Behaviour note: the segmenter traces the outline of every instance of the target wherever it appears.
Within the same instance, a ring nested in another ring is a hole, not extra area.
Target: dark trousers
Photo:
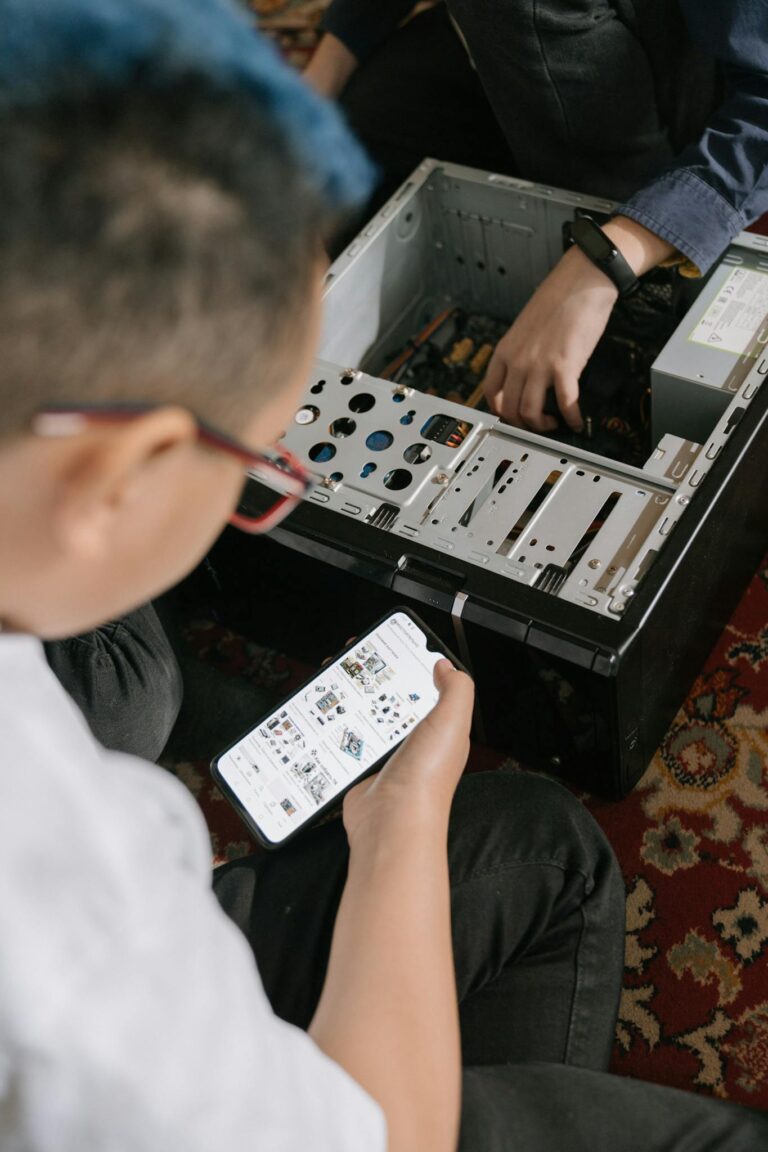
[[[146,605],[123,617],[82,635],[45,644],[46,657],[51,668],[83,713],[94,735],[107,748],[137,755],[152,761],[156,760],[165,746],[179,714],[183,693],[181,672],[171,644],[153,606]]]
[[[226,676],[213,667],[196,659],[183,640],[182,618],[170,594],[155,604],[146,605],[117,620],[82,635],[44,644],[49,665],[83,713],[94,735],[105,747],[155,761],[163,752],[171,760],[211,758],[257,722],[272,704],[271,694],[236,676]]]
[[[738,1107],[607,1074],[623,967],[624,890],[614,853],[588,812],[561,785],[540,776],[494,773],[465,777],[456,794],[449,835],[453,936],[465,1068],[461,1152],[660,1152],[664,1150],[754,1152],[768,1145],[768,1118]],[[348,869],[346,840],[340,821],[333,821],[276,853],[233,862],[216,871],[213,885],[223,908],[248,935],[266,991],[277,1014],[302,1028],[308,1027],[322,988],[336,913]]]
[[[474,0],[448,0],[412,19],[381,44],[353,76],[340,100],[350,122],[384,172],[379,202],[426,156],[461,163],[621,201],[662,170],[685,144],[697,138],[720,97],[715,63],[700,57],[688,37],[675,0],[579,0],[506,0],[496,3]],[[449,9],[460,26],[477,70],[449,19]]]
[[[443,4],[414,18],[377,49],[352,77],[340,100],[346,115],[380,169],[381,181],[370,207],[376,208],[387,199],[426,156],[514,175],[515,161],[478,78]]]

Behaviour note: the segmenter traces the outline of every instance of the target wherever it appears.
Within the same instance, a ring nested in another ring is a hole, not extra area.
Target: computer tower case
[[[345,606],[371,599],[371,615],[401,601],[422,614],[473,670],[478,690],[477,736],[493,746],[608,797],[621,797],[636,784],[768,544],[768,388],[762,387],[768,368],[768,238],[745,234],[737,238],[699,293],[681,297],[670,277],[651,288],[650,309],[663,314],[665,344],[653,367],[640,365],[631,313],[599,367],[593,410],[585,433],[544,436],[505,425],[478,400],[491,346],[560,257],[575,213],[608,216],[610,202],[427,159],[331,266],[325,287],[325,324],[319,358],[283,443],[307,463],[317,481],[310,498],[275,533],[295,581],[305,555],[337,569],[339,594],[333,608],[343,640]],[[637,428],[624,408],[625,352],[646,382],[639,394]],[[310,630],[320,608],[310,580],[294,609]],[[255,484],[245,500],[259,503]]]

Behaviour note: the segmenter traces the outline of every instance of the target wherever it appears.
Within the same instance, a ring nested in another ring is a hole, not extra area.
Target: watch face
[[[617,254],[617,250],[608,238],[592,220],[587,218],[576,218],[571,227],[572,235],[575,241],[590,259],[600,263],[613,261]]]

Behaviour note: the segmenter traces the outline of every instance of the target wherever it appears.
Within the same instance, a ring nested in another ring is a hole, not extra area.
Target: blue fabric
[[[768,210],[768,0],[679,0],[691,35],[703,50],[723,64],[727,85],[726,99],[711,117],[701,138],[682,152],[664,173],[629,199],[619,210],[676,246],[704,272],[710,267],[734,235]]]
[[[316,96],[281,59],[272,45],[257,33],[248,14],[232,0],[0,0],[0,103],[13,107],[101,87],[129,85],[136,77],[163,88],[183,76],[199,76],[220,90],[243,93],[273,118],[309,179],[336,206],[356,204],[370,192],[373,178],[372,167],[334,106]]]
[[[768,0],[676,0],[693,41],[723,68],[727,87],[724,102],[714,111],[701,137],[670,162],[660,158],[659,169],[634,180],[628,187],[637,189],[619,210],[672,243],[703,271],[708,269],[737,232],[768,210]],[[537,180],[536,157],[525,154],[541,149],[535,118],[549,97],[558,101],[557,76],[545,76],[545,91],[535,90],[535,108],[509,106],[511,84],[492,72],[525,30],[524,10],[534,39],[542,33],[544,9],[553,14],[558,6],[497,0],[493,4],[446,1],[470,41],[478,70],[493,109],[508,138],[514,117],[534,127],[525,146],[512,153],[520,174]],[[323,23],[362,61],[415,5],[409,0],[333,0]],[[593,16],[585,3],[570,5],[563,0],[558,17],[564,36],[579,15],[593,20],[596,37],[627,7],[624,3],[595,4]],[[547,181],[577,187],[566,154],[561,155],[561,170]],[[626,156],[617,149],[609,153],[630,172],[632,125],[627,125]],[[568,97],[589,106],[588,92],[567,86]],[[590,146],[599,159],[600,141],[587,140],[583,150],[586,168]],[[588,87],[591,79],[574,63],[573,73],[580,84]],[[639,88],[643,77],[631,70],[624,83]],[[604,184],[577,190],[617,195]],[[632,0],[634,10],[645,10],[644,0]],[[528,59],[526,75],[535,69],[536,59]],[[569,84],[561,69],[558,80]],[[628,194],[626,187],[618,195],[621,200]],[[612,63],[602,55],[606,69]]]

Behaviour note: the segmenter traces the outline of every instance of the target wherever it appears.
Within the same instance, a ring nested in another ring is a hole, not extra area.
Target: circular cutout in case
[[[367,412],[375,405],[375,399],[370,393],[360,393],[350,399],[349,407],[352,412],[360,414]]]
[[[410,464],[420,464],[425,462],[430,459],[432,452],[430,446],[424,443],[415,443],[406,448],[403,454],[404,460]]]
[[[365,441],[366,447],[371,451],[383,451],[391,446],[394,438],[391,432],[384,430],[378,430],[370,434]]]
[[[309,450],[308,454],[311,461],[319,463],[327,462],[335,456],[336,450],[335,446],[327,442],[321,442],[312,446]]]
[[[336,438],[344,438],[352,434],[356,429],[356,425],[355,421],[348,417],[342,417],[333,421],[330,426],[329,431],[332,436]]]
[[[295,418],[295,422],[300,425],[308,425],[314,422],[319,418],[320,412],[319,408],[313,405],[305,405],[297,411]]]
[[[412,473],[405,469],[398,468],[390,471],[384,478],[383,482],[385,487],[391,490],[400,491],[406,488],[411,482],[413,478]]]

